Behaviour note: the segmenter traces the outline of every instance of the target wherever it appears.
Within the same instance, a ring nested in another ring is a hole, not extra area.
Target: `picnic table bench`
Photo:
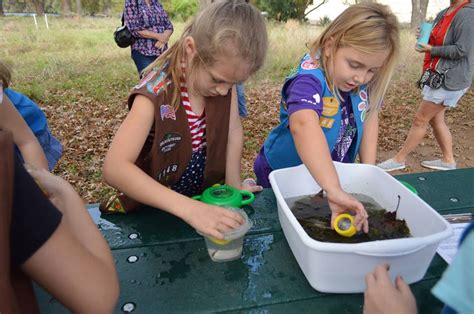
[[[190,312],[279,312],[362,313],[363,294],[334,294],[320,293],[310,286],[300,269],[289,247],[279,223],[275,198],[270,188],[258,194],[252,206],[244,207],[254,225],[245,238],[243,255],[239,260],[223,263],[215,263],[209,258],[203,238],[191,227],[176,217],[159,210],[148,208],[134,214],[100,216],[97,204],[88,205],[89,210],[112,250],[120,280],[121,292],[115,312],[151,313]],[[450,171],[408,174],[395,177],[407,182],[418,190],[418,195],[441,214],[474,213],[474,167]],[[424,278],[411,286],[417,300],[419,310],[423,313],[440,313],[443,305],[429,292],[448,265],[436,254]],[[41,289],[36,288],[41,311],[45,313],[60,313],[67,312],[62,305]]]

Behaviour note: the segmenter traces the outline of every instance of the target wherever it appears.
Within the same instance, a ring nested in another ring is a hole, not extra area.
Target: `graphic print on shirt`
[[[318,93],[313,95],[313,100],[305,99],[306,98],[300,99],[301,102],[305,102],[316,106],[321,102],[321,97]]]
[[[160,181],[161,179],[165,179],[162,181],[166,182],[169,178],[169,175],[178,171],[178,166],[177,164],[173,164],[171,165],[170,165],[161,171],[157,176],[158,181]]]

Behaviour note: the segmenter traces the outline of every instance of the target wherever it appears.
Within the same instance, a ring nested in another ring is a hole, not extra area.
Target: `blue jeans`
[[[248,113],[247,111],[246,104],[245,91],[243,83],[239,83],[241,84],[237,84],[236,87],[238,100],[239,116],[243,118],[247,117]]]
[[[148,56],[144,55],[137,51],[132,49],[131,52],[131,56],[137,68],[140,77],[143,69],[145,68],[154,61],[156,60],[157,56]]]

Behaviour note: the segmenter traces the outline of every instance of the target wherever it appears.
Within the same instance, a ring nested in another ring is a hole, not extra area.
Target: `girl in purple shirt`
[[[125,0],[124,20],[128,28],[136,39],[131,48],[131,56],[136,66],[139,73],[159,56],[168,48],[167,44],[169,39],[173,32],[173,26],[170,21],[167,14],[164,9],[159,0]]]

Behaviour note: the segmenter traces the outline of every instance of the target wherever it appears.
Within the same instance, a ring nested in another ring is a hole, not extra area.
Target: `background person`
[[[472,82],[474,59],[474,4],[464,0],[450,0],[450,6],[439,13],[435,19],[433,28],[427,45],[421,44],[421,48],[415,50],[425,54],[423,66],[423,73],[429,68],[445,75],[444,84],[439,88],[435,88],[425,85],[422,91],[423,99],[419,107],[402,148],[391,158],[377,165],[386,171],[400,170],[406,168],[406,158],[422,141],[430,124],[437,142],[441,148],[442,158],[420,162],[423,167],[439,170],[449,170],[456,169],[456,164],[453,153],[452,135],[445,121],[445,113],[448,108],[455,108],[459,100],[469,88]]]
[[[131,56],[137,68],[139,74],[168,48],[168,42],[173,32],[173,26],[168,16],[159,0],[125,0],[124,19],[125,23],[132,34],[136,39],[131,46]]]

